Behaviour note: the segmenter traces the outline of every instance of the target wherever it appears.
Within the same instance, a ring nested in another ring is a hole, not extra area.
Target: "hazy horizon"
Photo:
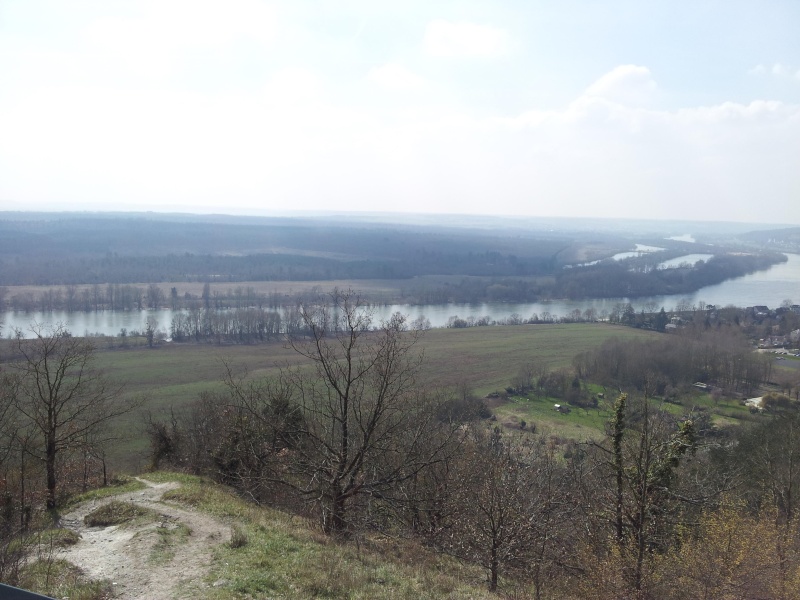
[[[164,217],[168,216],[258,218],[303,218],[364,219],[374,219],[383,222],[428,222],[442,224],[435,219],[448,218],[475,220],[487,218],[501,221],[510,220],[553,222],[564,221],[581,222],[586,224],[637,223],[669,223],[689,226],[734,225],[745,230],[750,226],[756,229],[800,227],[800,223],[769,221],[738,221],[721,218],[689,219],[633,217],[587,217],[580,215],[556,215],[480,213],[435,212],[354,211],[317,209],[301,210],[277,210],[256,208],[216,207],[194,211],[191,206],[177,206],[160,208],[130,206],[112,207],[101,205],[88,205],[84,208],[72,208],[54,203],[50,209],[46,205],[41,208],[5,207],[0,208],[0,218],[5,214],[90,214],[104,215],[125,214],[141,216],[154,215]]]
[[[177,0],[67,4],[52,0],[7,0],[0,9],[0,210],[185,212],[199,214],[369,213],[564,218],[673,220],[800,225],[800,39],[796,34],[800,4],[770,0],[760,3],[708,1],[697,5],[619,0],[604,3],[515,1],[436,4],[412,1],[399,6],[355,0],[334,5],[306,2],[239,0],[223,4]]]
[[[0,220],[12,218],[26,219],[32,216],[39,216],[46,219],[51,216],[166,219],[181,222],[218,220],[222,222],[244,222],[258,224],[247,219],[258,219],[267,222],[273,219],[322,222],[339,225],[363,224],[482,229],[490,230],[517,229],[548,231],[556,230],[597,232],[612,231],[653,235],[649,228],[655,228],[666,236],[708,233],[743,232],[766,230],[792,229],[800,224],[760,222],[743,222],[719,220],[701,220],[626,218],[591,218],[576,216],[509,215],[493,214],[359,212],[351,211],[279,211],[221,212],[217,211],[191,212],[184,206],[177,210],[89,209],[83,210],[60,208],[52,210],[0,210]]]

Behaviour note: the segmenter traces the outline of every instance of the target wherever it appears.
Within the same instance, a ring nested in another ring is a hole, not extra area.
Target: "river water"
[[[800,304],[800,254],[787,254],[788,262],[775,265],[768,269],[701,289],[691,294],[658,296],[632,299],[620,298],[573,301],[562,300],[549,302],[422,305],[389,305],[376,307],[376,317],[382,320],[398,310],[411,318],[426,317],[433,327],[444,327],[452,316],[481,318],[487,316],[495,320],[505,320],[514,315],[527,319],[535,314],[541,318],[547,314],[554,318],[567,316],[576,309],[583,311],[593,307],[599,316],[614,309],[617,304],[630,302],[637,311],[648,306],[663,307],[668,311],[680,304],[697,305],[701,302],[721,306],[731,305],[741,307],[760,305],[776,308],[786,299]],[[35,323],[46,326],[61,323],[76,335],[94,334],[117,335],[123,327],[129,331],[144,330],[148,315],[155,317],[159,328],[168,331],[174,311],[164,309],[153,311],[73,313],[60,312],[40,313],[8,312],[0,314],[3,336],[11,335],[16,328],[25,332]]]

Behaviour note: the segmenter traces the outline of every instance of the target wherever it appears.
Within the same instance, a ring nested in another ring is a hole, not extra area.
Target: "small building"
[[[753,409],[761,411],[763,410],[762,401],[762,397],[750,398],[752,399],[745,400],[744,404],[749,408],[753,411]]]

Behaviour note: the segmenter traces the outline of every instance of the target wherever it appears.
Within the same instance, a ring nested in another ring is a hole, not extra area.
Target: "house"
[[[752,307],[755,317],[760,318],[764,318],[769,316],[769,309],[767,306],[760,305]]]

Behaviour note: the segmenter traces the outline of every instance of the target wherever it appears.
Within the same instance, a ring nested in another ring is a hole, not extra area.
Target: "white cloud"
[[[134,25],[137,30],[160,45],[183,47],[220,47],[242,38],[266,44],[272,43],[277,32],[277,17],[270,5],[256,0],[230,0],[222,4],[213,0],[148,0],[141,4],[141,12],[138,19],[124,19]],[[146,38],[141,40],[144,43],[152,40]]]
[[[790,75],[790,69],[781,63],[777,63],[772,66],[771,71],[774,76],[781,77],[785,77]]]
[[[508,53],[510,46],[510,37],[506,31],[495,27],[465,22],[453,22],[442,20],[434,20],[427,25],[424,38],[424,46],[426,53],[432,56],[448,58],[467,57],[495,57]]]
[[[113,64],[115,68],[121,63],[138,76],[165,78],[171,75],[184,59],[193,52],[205,50],[223,50],[241,39],[264,47],[274,43],[278,30],[277,17],[268,5],[252,0],[232,0],[223,4],[207,0],[150,0],[134,5],[140,12],[126,16],[99,16],[88,23],[83,32],[83,38],[88,42],[91,55],[97,62]]]
[[[642,106],[650,103],[657,88],[656,83],[647,67],[633,65],[621,65],[601,77],[586,89],[583,97],[599,98],[627,106]]]
[[[800,81],[800,69],[795,70],[795,67],[783,64],[778,62],[769,67],[759,64],[748,71],[748,74],[760,76],[770,73],[774,78],[785,79],[795,79]]]
[[[800,186],[795,164],[800,152],[800,105],[776,101],[728,102],[669,111],[611,102],[606,97],[616,97],[620,81],[627,81],[631,68],[617,68],[586,90],[585,94],[560,110],[529,111],[513,119],[495,121],[511,135],[491,135],[483,144],[490,149],[492,138],[512,140],[516,153],[505,153],[526,165],[526,188],[530,197],[540,196],[575,208],[587,216],[651,216],[671,218],[800,222],[800,215],[794,205]],[[646,89],[652,89],[648,73],[640,67],[637,79]],[[581,205],[576,198],[591,199]]]
[[[286,105],[292,105],[321,99],[324,93],[324,85],[317,74],[307,69],[294,67],[282,69],[276,72],[262,89],[262,96],[269,104]]]
[[[424,85],[424,80],[419,76],[401,64],[397,63],[388,63],[381,66],[371,69],[367,76],[369,80],[384,88],[391,90],[410,90],[419,88]]]
[[[397,123],[397,130],[414,130],[413,147],[396,166],[396,173],[413,174],[403,180],[404,205],[409,210],[432,211],[450,198],[455,211],[478,213],[559,215],[563,216],[672,218],[799,223],[800,215],[795,205],[800,183],[794,163],[800,154],[800,105],[775,101],[731,102],[669,110],[622,104],[605,99],[629,84],[628,73],[647,90],[654,89],[647,69],[613,69],[577,99],[556,110],[528,110],[513,118],[477,118],[461,113],[422,123]],[[397,133],[383,124],[381,138],[390,141]],[[391,172],[383,174],[390,182]]]

